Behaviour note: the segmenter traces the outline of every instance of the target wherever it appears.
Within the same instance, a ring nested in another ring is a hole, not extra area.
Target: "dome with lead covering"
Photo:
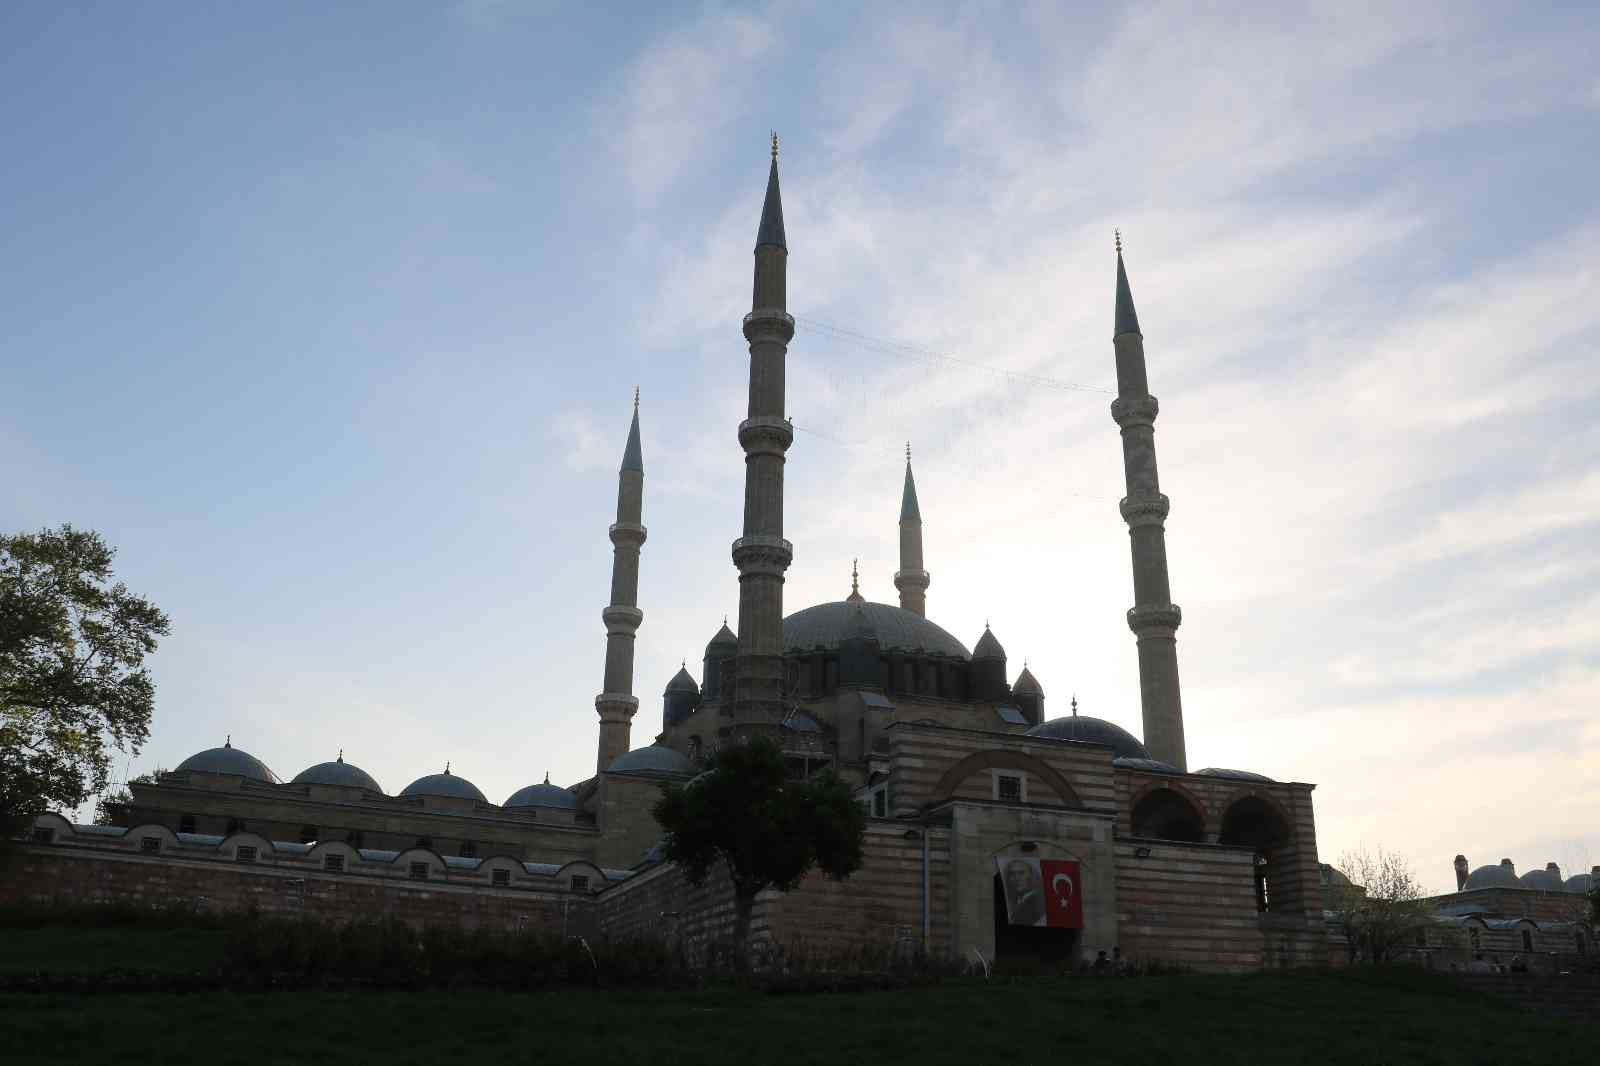
[[[577,797],[572,791],[552,784],[547,773],[544,782],[527,786],[519,790],[506,800],[503,806],[507,808],[526,807],[541,807],[563,809],[577,809]]]
[[[312,784],[359,788],[382,794],[382,789],[374,779],[362,769],[344,761],[341,750],[336,760],[317,764],[302,771],[293,778],[292,784]]]
[[[1467,890],[1494,887],[1522,887],[1508,859],[1498,865],[1486,865],[1472,871],[1463,888]]]
[[[208,749],[190,756],[177,766],[176,772],[188,771],[235,775],[267,783],[279,783],[277,776],[262,762],[244,751],[231,747],[231,735],[222,747]]]
[[[1215,767],[1207,767],[1194,772],[1198,776],[1205,776],[1230,780],[1264,783],[1274,783],[1270,777],[1254,772]]]
[[[1007,657],[1003,647],[987,625],[985,630],[973,650],[972,655],[973,659],[1003,659]]]
[[[1520,881],[1523,886],[1529,888],[1550,891],[1562,891],[1563,883],[1558,869],[1553,863],[1543,869],[1537,869],[1531,870],[1521,876]]]
[[[738,643],[736,635],[728,627],[725,620],[722,626],[707,645],[704,658],[713,659],[722,657],[736,652]]]
[[[399,795],[402,797],[429,796],[470,799],[479,802],[488,802],[479,789],[466,779],[451,773],[448,766],[443,773],[428,775],[418,779],[405,787]]]
[[[867,601],[856,603],[836,601],[807,608],[790,615],[782,622],[785,651],[802,653],[820,647],[825,650],[837,650],[841,642],[852,634],[852,626],[859,624],[855,612],[859,607],[883,651],[920,651],[965,660],[972,658],[969,651],[960,641],[936,624],[919,615],[895,606]]]
[[[665,689],[665,693],[686,693],[698,695],[700,690],[693,676],[689,674],[685,663],[668,683]]]
[[[608,772],[645,772],[692,773],[695,768],[688,758],[674,749],[660,744],[653,745],[632,750],[620,756],[607,768]]]
[[[1142,742],[1116,724],[1095,717],[1072,715],[1049,720],[1026,731],[1024,735],[1037,738],[1067,740],[1105,745],[1111,748],[1116,758],[1150,760],[1150,756]]]

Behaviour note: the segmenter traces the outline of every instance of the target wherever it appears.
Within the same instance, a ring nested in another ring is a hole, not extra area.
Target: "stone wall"
[[[1264,965],[1265,941],[1256,904],[1253,850],[1215,845],[1120,841],[1116,846],[1118,919],[1120,944],[1124,957],[1133,962],[1158,961],[1211,969],[1244,969]]]

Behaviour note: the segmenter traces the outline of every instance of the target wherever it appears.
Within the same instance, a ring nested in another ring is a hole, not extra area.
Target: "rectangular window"
[[[498,887],[506,887],[510,885],[511,871],[503,868],[492,869],[491,876],[492,885]]]
[[[47,827],[36,827],[32,833],[31,839],[34,844],[53,844],[55,832],[53,828]]]
[[[1531,931],[1525,929],[1521,931],[1523,950],[1529,952],[1533,951],[1533,944]]]
[[[161,839],[157,836],[143,836],[140,841],[140,851],[147,854],[154,853],[158,853],[161,849]]]
[[[477,857],[477,848],[475,842],[470,840],[466,840],[461,842],[458,853],[461,857],[472,858]]]
[[[256,862],[257,858],[257,849],[255,846],[241,845],[236,848],[235,858],[237,863],[244,864],[252,864]]]
[[[1003,802],[1023,802],[1022,780],[1021,776],[1001,774],[996,777],[996,798]]]
[[[424,880],[428,879],[428,864],[425,862],[412,862],[410,865],[409,875],[411,880]]]
[[[324,856],[324,869],[328,872],[341,873],[345,871],[345,857],[343,854],[331,853]]]
[[[589,878],[584,875],[574,875],[571,879],[571,891],[575,893],[587,893],[589,890]]]
[[[180,823],[178,831],[181,833],[192,834],[196,832],[196,818],[192,815],[183,815],[180,819]]]
[[[875,817],[887,817],[887,793],[885,789],[879,789],[873,796],[873,805],[872,812]]]

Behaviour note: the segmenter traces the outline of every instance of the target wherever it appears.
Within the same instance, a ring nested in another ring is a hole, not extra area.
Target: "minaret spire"
[[[930,575],[924,567],[922,524],[911,463],[911,447],[908,440],[906,447],[906,462],[899,527],[900,531],[900,567],[894,576],[894,583],[900,594],[900,607],[921,616],[926,615],[926,591],[930,583]]]
[[[792,545],[783,538],[783,482],[786,453],[793,440],[793,427],[784,415],[787,346],[794,333],[794,320],[786,311],[786,248],[777,159],[778,137],[773,135],[771,164],[754,255],[752,311],[743,319],[743,332],[749,346],[750,362],[747,417],[738,427],[738,439],[745,453],[744,534],[732,544],[732,557],[740,576],[738,649],[734,663],[731,739],[776,731],[783,718],[782,687],[783,674],[782,591],[785,573],[792,560]]]
[[[1153,433],[1159,405],[1148,389],[1143,342],[1124,265],[1121,239],[1118,231],[1114,342],[1119,396],[1111,403],[1111,415],[1121,429],[1127,494],[1119,505],[1130,532],[1135,604],[1126,617],[1137,641],[1145,745],[1153,757],[1186,771],[1186,754],[1175,637],[1182,613],[1171,599],[1163,526],[1171,503],[1160,490]]]
[[[638,700],[632,693],[635,636],[644,616],[637,606],[640,549],[648,533],[642,522],[643,467],[639,417],[639,394],[636,386],[633,414],[620,471],[616,522],[610,527],[609,535],[614,547],[613,570],[610,603],[602,612],[607,634],[603,689],[594,702],[600,719],[597,772],[604,772],[611,762],[630,749],[631,719],[638,709]]]

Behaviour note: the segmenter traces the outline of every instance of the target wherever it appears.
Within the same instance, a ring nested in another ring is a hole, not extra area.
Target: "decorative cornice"
[[[764,573],[782,576],[792,561],[792,544],[786,539],[765,534],[753,534],[735,540],[731,547],[733,562],[743,575],[751,573]]]
[[[755,416],[742,421],[738,428],[738,439],[747,454],[774,454],[781,457],[792,444],[794,436],[793,426],[787,419],[776,416]]]
[[[617,693],[602,693],[595,698],[595,707],[602,721],[618,721],[628,723],[639,708],[639,699],[630,695]]]
[[[792,339],[795,331],[795,321],[792,316],[779,309],[759,309],[751,312],[743,317],[743,331],[747,340],[753,343],[759,338],[764,340],[776,337],[786,344]]]
[[[643,622],[643,612],[639,608],[625,605],[610,605],[602,610],[602,619],[606,626],[608,635],[623,635],[632,637]]]
[[[647,528],[640,524],[619,522],[612,524],[609,528],[609,535],[612,542],[615,546],[620,547],[627,545],[637,549],[647,540]]]
[[[1159,404],[1157,398],[1149,394],[1119,397],[1112,401],[1110,408],[1111,414],[1115,422],[1124,429],[1134,426],[1151,426],[1159,413]]]
[[[894,584],[897,589],[908,587],[919,588],[925,590],[929,587],[931,580],[929,571],[922,569],[914,570],[900,570],[895,573],[893,579]]]
[[[1170,509],[1170,499],[1164,494],[1159,493],[1154,496],[1132,497],[1125,497],[1120,500],[1119,507],[1122,516],[1130,529],[1145,526],[1162,527]]]
[[[1182,621],[1181,609],[1175,604],[1142,604],[1129,609],[1127,613],[1127,624],[1132,631],[1141,636],[1170,637]]]

